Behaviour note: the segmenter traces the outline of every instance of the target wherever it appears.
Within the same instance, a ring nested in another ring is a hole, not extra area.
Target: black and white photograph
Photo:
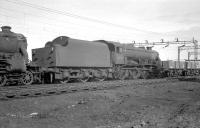
[[[200,23],[200,0],[0,0],[0,128],[200,128]]]

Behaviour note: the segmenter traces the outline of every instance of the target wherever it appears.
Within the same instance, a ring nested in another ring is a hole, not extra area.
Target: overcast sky
[[[122,43],[131,43],[133,40],[137,42],[144,42],[144,40],[154,41],[158,41],[162,38],[170,41],[177,37],[183,40],[192,40],[193,36],[200,42],[200,7],[199,9],[200,1],[198,0],[0,0],[0,25],[9,25],[12,27],[12,31],[24,34],[28,40],[28,49],[30,58],[31,49],[36,48],[43,47],[47,41],[52,40],[58,36],[63,35],[78,39],[89,40],[96,40],[101,39],[115,41],[119,41]],[[165,60],[168,59],[177,59],[177,44],[166,48],[160,47],[153,47],[160,52],[161,59]],[[181,59],[187,59],[186,52],[181,52]]]

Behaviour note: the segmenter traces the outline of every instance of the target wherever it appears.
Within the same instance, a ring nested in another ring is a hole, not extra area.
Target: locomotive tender
[[[160,70],[161,62],[159,56],[157,52],[150,49],[145,49],[133,47],[131,44],[125,45],[115,42],[101,40],[93,41],[86,41],[75,39],[70,38],[65,36],[60,36],[50,42],[47,42],[44,48],[34,49],[32,51],[32,59],[35,64],[41,67],[45,67],[49,78],[48,79],[50,83],[54,81],[60,81],[64,83],[74,79],[79,80],[85,82],[93,78],[102,81],[107,78],[122,79],[135,79],[140,77],[145,78],[149,77],[151,73],[151,75],[158,75]]]

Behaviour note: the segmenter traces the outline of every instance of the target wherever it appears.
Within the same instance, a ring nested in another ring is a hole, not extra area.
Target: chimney
[[[152,47],[147,47],[146,46],[147,50],[152,50]]]
[[[10,26],[3,26],[1,27],[2,31],[3,32],[10,32],[11,28]]]

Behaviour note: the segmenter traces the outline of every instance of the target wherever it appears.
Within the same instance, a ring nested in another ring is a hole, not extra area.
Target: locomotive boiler
[[[5,83],[12,82],[20,82],[23,84],[27,84],[31,82],[31,77],[32,77],[28,71],[27,73],[27,69],[26,65],[28,62],[28,54],[26,48],[27,50],[27,41],[24,35],[15,33],[11,31],[11,27],[7,26],[3,26],[2,28],[1,26],[2,31],[0,31],[0,86],[3,86],[7,84]]]

